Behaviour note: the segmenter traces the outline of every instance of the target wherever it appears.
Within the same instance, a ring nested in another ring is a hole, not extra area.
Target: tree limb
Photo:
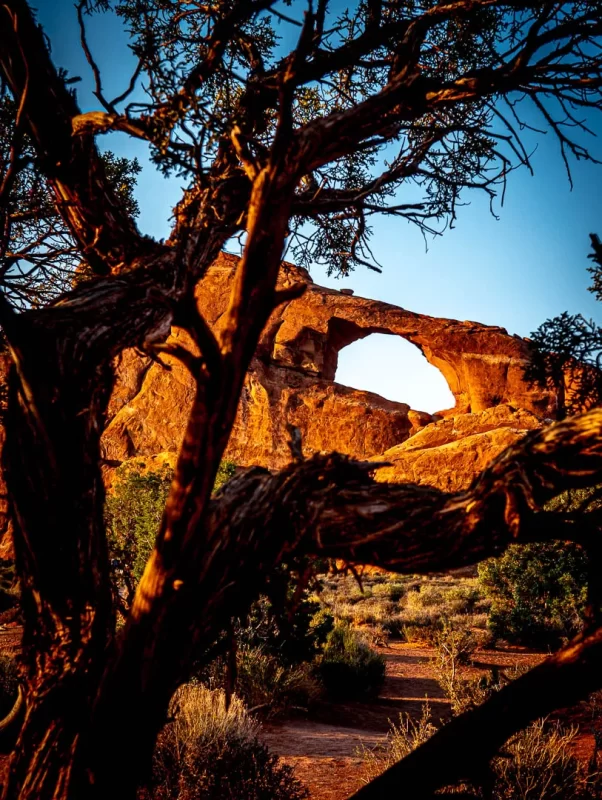
[[[15,98],[25,97],[23,120],[36,148],[40,162],[56,200],[57,207],[93,270],[100,275],[122,267],[153,247],[151,241],[142,237],[111,188],[92,138],[88,136],[72,137],[72,121],[81,114],[76,101],[51,62],[43,32],[36,24],[25,0],[6,0],[0,11],[0,69]]]
[[[580,635],[552,656],[503,688],[480,706],[457,717],[445,725],[421,746],[355,793],[350,800],[372,800],[395,795],[403,786],[403,792],[414,800],[436,800],[434,793],[437,789],[473,779],[478,783],[478,774],[511,736],[532,722],[560,708],[568,707],[585,698],[602,685],[602,627]]]

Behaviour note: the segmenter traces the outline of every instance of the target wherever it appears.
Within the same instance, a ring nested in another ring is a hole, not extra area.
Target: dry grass
[[[312,664],[305,663],[295,666],[285,666],[276,658],[259,647],[243,646],[237,653],[237,691],[251,710],[260,713],[265,717],[273,717],[286,712],[296,710],[306,711],[319,697],[321,688],[313,673]]]
[[[153,760],[152,780],[139,794],[140,800],[242,800],[305,800],[307,791],[294,776],[290,767],[281,763],[257,737],[259,727],[240,699],[234,696],[228,706],[223,690],[211,690],[199,684],[188,684],[181,687],[175,694],[170,707],[171,721],[165,726],[158,739]]]
[[[490,762],[493,785],[484,795],[479,786],[462,785],[444,788],[445,794],[468,793],[481,798],[488,797],[492,800],[594,800],[600,797],[601,776],[595,765],[583,766],[574,755],[573,745],[579,729],[572,727],[566,730],[558,723],[539,720],[510,739],[497,757]],[[429,706],[425,704],[421,718],[415,722],[406,714],[401,714],[398,724],[392,724],[385,746],[372,750],[363,747],[357,754],[364,759],[363,781],[367,783],[429,739],[437,729],[431,718]]]
[[[429,704],[424,704],[421,717],[417,720],[412,719],[408,713],[400,713],[398,724],[392,723],[387,738],[386,744],[373,750],[362,745],[358,750],[358,756],[364,760],[364,769],[362,775],[363,783],[368,783],[392,765],[406,756],[430,738],[437,729],[432,721]]]
[[[488,602],[482,595],[476,577],[434,576],[403,576],[385,573],[376,573],[363,576],[361,589],[355,577],[348,575],[329,576],[323,579],[322,601],[330,608],[335,617],[356,627],[376,629],[380,640],[387,636],[405,639],[409,642],[423,642],[430,643],[444,624],[450,623],[481,630],[479,645],[487,644],[489,638],[486,633]]]

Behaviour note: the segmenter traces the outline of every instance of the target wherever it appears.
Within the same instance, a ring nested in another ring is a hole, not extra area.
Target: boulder
[[[475,477],[497,456],[508,447],[521,439],[529,432],[542,427],[542,420],[532,412],[507,405],[501,405],[481,412],[454,416],[428,425],[411,438],[385,452],[375,460],[389,462],[390,466],[380,468],[376,474],[376,481],[399,483],[414,483],[432,486],[448,492],[457,492],[467,489]]]

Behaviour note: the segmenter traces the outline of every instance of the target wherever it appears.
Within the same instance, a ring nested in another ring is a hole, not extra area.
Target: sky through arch
[[[375,333],[356,341],[339,351],[335,381],[350,387],[376,393],[390,400],[409,404],[413,409],[432,413],[453,407],[455,400],[442,373],[428,362],[417,347],[399,336]]]

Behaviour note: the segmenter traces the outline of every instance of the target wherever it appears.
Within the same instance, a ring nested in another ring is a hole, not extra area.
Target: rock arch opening
[[[442,373],[425,359],[418,347],[397,335],[373,333],[342,348],[338,353],[338,362],[335,375],[336,382],[356,389],[373,392],[389,400],[406,403],[413,409],[432,413],[454,407],[455,399]]]

